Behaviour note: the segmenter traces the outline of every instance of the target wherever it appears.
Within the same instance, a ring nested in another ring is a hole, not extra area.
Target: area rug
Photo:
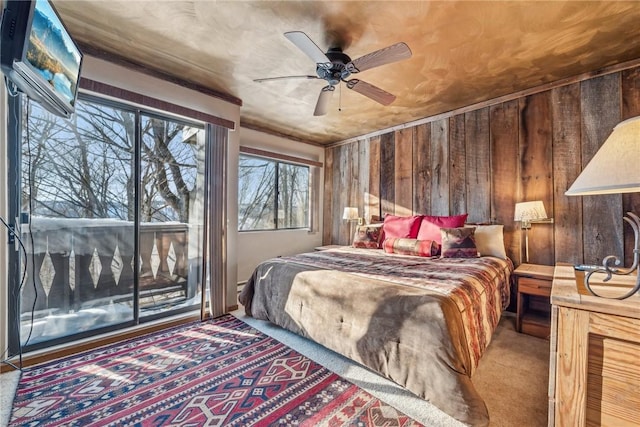
[[[232,316],[225,316],[208,322],[196,322],[147,335],[52,362],[25,369],[18,385],[10,426],[33,426],[58,425],[81,426],[131,425],[140,426],[354,426],[419,426],[419,423],[320,365]]]

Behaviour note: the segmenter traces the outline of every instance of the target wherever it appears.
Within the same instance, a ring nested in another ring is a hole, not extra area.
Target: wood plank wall
[[[504,223],[506,252],[516,265],[524,261],[523,236],[513,219],[515,202],[542,199],[549,216],[554,218],[554,224],[534,224],[529,233],[530,262],[550,265],[559,262],[600,264],[604,256],[611,254],[624,257],[627,266],[631,264],[633,241],[632,229],[622,221],[623,213],[629,211],[640,213],[640,193],[607,196],[567,197],[564,193],[608,136],[616,124],[625,119],[640,115],[640,66],[573,83],[519,98],[380,135],[326,148],[323,244],[345,244],[349,242],[349,224],[341,218],[345,206],[357,206],[367,222],[372,215],[394,214],[399,215],[423,214],[442,215],[469,213],[468,222]]]

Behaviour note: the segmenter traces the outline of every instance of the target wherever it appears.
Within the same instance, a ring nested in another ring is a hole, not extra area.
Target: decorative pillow
[[[383,243],[383,248],[385,252],[390,253],[427,257],[435,256],[439,253],[440,245],[434,241],[402,238],[386,238]]]
[[[503,231],[504,225],[477,225],[474,235],[477,249],[480,256],[494,256],[505,260],[507,257],[505,249]]]
[[[442,241],[441,254],[441,258],[469,258],[478,256],[478,252],[474,236],[475,231],[475,227],[461,227],[457,228],[440,228]]]
[[[417,237],[420,240],[433,240],[440,244],[442,243],[440,229],[444,227],[447,228],[452,228],[463,227],[467,218],[468,214],[464,214],[451,216],[423,216],[421,222]]]
[[[378,249],[380,245],[382,233],[382,224],[373,224],[369,225],[364,225],[358,226],[356,231],[354,235],[352,246],[356,248],[374,249]]]
[[[404,217],[387,214],[384,219],[383,228],[384,238],[407,238],[416,239],[420,225],[421,216],[408,216]]]

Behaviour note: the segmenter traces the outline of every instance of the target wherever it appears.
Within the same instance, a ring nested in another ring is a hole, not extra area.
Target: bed
[[[269,321],[320,344],[366,366],[406,388],[460,421],[470,425],[487,425],[489,421],[487,409],[470,380],[499,320],[502,311],[508,304],[512,264],[510,260],[493,257],[456,258],[422,257],[386,253],[380,249],[341,248],[272,259],[259,265],[238,297],[248,316]]]

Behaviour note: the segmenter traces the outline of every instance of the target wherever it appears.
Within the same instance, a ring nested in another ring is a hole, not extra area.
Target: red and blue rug
[[[232,316],[226,316],[214,320],[187,324],[37,366],[25,369],[20,380],[13,407],[11,426],[240,426],[419,426],[419,423],[320,365]]]

